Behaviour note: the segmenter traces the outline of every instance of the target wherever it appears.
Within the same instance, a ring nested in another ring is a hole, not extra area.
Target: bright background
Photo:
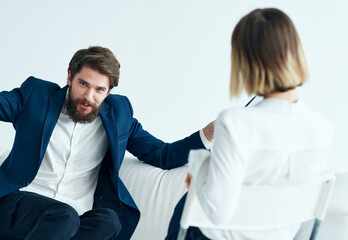
[[[103,0],[99,1],[73,0],[46,1],[42,0],[0,0],[0,90],[10,90],[19,86],[29,75],[59,83],[62,87],[66,84],[67,66],[72,56],[77,50],[93,45],[101,45],[109,48],[114,52],[121,64],[120,86],[112,92],[127,95],[133,104],[135,115],[147,130],[165,141],[173,141],[183,137],[203,127],[217,116],[223,109],[233,106],[242,106],[249,100],[245,95],[237,101],[229,101],[228,91],[230,56],[230,39],[233,28],[241,17],[255,8],[276,7],[286,12],[294,22],[302,40],[310,71],[310,82],[300,89],[300,97],[315,109],[330,118],[336,127],[335,143],[329,168],[338,171],[348,170],[346,144],[348,116],[345,104],[345,96],[348,85],[347,81],[348,31],[346,13],[348,5],[346,0],[319,1],[315,0],[250,0],[244,1],[228,0],[126,0]],[[9,123],[0,123],[0,146],[10,150],[15,132]]]

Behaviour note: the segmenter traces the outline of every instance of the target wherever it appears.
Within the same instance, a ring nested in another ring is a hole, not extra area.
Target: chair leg
[[[318,232],[321,222],[320,220],[316,219],[314,223],[313,229],[310,237],[310,240],[315,240],[317,236]]]
[[[178,235],[177,240],[184,240],[186,236],[187,231],[188,230],[180,227],[180,229]]]

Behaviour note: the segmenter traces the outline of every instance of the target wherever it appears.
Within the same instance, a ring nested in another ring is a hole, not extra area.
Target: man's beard
[[[89,101],[80,99],[72,100],[70,95],[67,101],[67,105],[66,112],[74,122],[79,123],[84,123],[84,124],[93,122],[94,119],[98,116],[101,106],[101,104],[99,107],[95,104],[90,103]],[[90,113],[86,114],[82,114],[82,113],[78,111],[78,105],[81,104],[87,104],[92,108]]]

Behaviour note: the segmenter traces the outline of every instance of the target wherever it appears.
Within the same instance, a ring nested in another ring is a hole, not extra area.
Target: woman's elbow
[[[221,205],[210,206],[206,206],[205,205],[204,210],[207,216],[213,224],[218,225],[224,225],[228,224],[233,216],[233,212],[235,211],[235,204],[229,204],[229,207],[223,204]]]
[[[226,210],[225,208],[221,208],[221,206],[216,208],[214,208],[206,206],[204,209],[206,215],[211,222],[212,223],[216,225],[223,225],[228,223],[230,219],[231,214],[226,214],[229,213],[224,210]]]

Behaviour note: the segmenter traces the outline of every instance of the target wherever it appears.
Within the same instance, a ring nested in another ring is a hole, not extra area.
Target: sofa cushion
[[[185,180],[187,172],[187,166],[169,170],[163,170],[144,163],[134,158],[127,157],[123,161],[120,171],[120,176],[133,198],[139,209],[141,214],[139,223],[132,237],[133,240],[140,239],[162,240],[165,238],[171,217],[173,213],[175,206],[186,191]]]

